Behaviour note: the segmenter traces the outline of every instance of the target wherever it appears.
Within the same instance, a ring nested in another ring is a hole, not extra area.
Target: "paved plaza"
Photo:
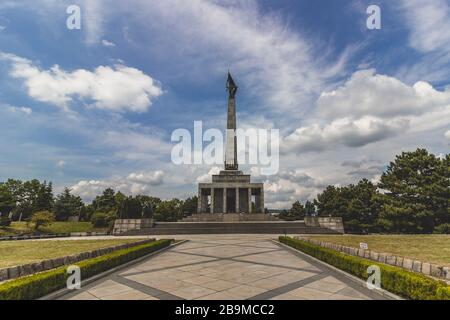
[[[84,300],[178,300],[182,299],[189,300],[271,300],[364,300],[387,299],[379,293],[369,290],[362,284],[349,278],[345,275],[305,255],[286,248],[272,241],[273,236],[255,235],[200,235],[196,236],[184,236],[188,241],[85,286],[82,290],[67,294],[61,299]]]

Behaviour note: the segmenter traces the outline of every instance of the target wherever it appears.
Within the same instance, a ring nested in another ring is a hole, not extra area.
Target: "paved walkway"
[[[88,285],[80,291],[73,292],[63,297],[65,299],[92,300],[96,299],[113,300],[167,300],[187,299],[214,300],[266,300],[270,299],[289,300],[317,300],[332,299],[336,300],[373,299],[383,299],[384,297],[323,264],[316,261],[305,255],[288,250],[270,240],[270,236],[252,235],[201,235],[186,237],[189,241],[148,259]]]

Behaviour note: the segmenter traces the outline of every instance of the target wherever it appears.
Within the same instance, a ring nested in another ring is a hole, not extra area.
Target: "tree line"
[[[342,217],[348,233],[450,233],[450,154],[439,157],[430,153],[424,149],[419,149],[413,152],[405,152],[398,156],[387,167],[377,184],[363,178],[359,183],[345,186],[329,186],[314,199],[303,204],[299,201],[295,202],[290,210],[281,211],[280,218],[286,220],[295,220],[302,219],[306,216]],[[39,213],[38,218],[62,221],[75,219],[81,221],[92,221],[95,226],[108,226],[117,218],[142,218],[153,217],[158,221],[174,222],[197,212],[197,197],[192,197],[185,200],[176,199],[166,200],[146,195],[128,196],[110,188],[106,189],[89,204],[85,204],[80,197],[72,194],[68,187],[62,193],[54,197],[52,183],[42,182],[37,180],[25,181],[11,179],[0,183],[0,225],[12,221],[31,221],[34,214]]]
[[[336,186],[329,186],[312,201],[308,201],[305,206],[298,202],[294,203],[291,209],[280,214],[289,219],[300,219],[307,215],[342,217],[347,232],[356,233],[402,233],[409,234],[450,233],[450,154],[439,157],[430,153],[424,149],[418,149],[413,152],[404,152],[396,157],[394,161],[389,164],[377,184],[363,178],[359,183],[340,187]]]
[[[5,225],[13,221],[31,221],[39,223],[53,221],[67,221],[71,220],[82,221],[91,221],[97,227],[104,227],[112,225],[113,221],[118,218],[127,219],[136,219],[153,217],[159,221],[177,221],[182,218],[196,213],[197,207],[197,197],[192,197],[185,200],[174,199],[168,200],[163,200],[159,198],[145,195],[127,196],[119,191],[117,192],[110,188],[106,189],[89,204],[85,204],[81,198],[73,194],[69,188],[65,188],[63,192],[55,197],[53,193],[52,183],[42,182],[36,180],[24,181],[9,179],[5,182],[0,182],[0,212],[1,224]]]

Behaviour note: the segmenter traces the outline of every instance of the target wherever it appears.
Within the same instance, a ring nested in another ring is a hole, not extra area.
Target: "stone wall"
[[[113,231],[113,235],[119,235],[126,232],[134,230],[139,230],[143,228],[149,228],[153,227],[154,223],[154,219],[116,219],[115,222]]]
[[[345,233],[343,222],[341,217],[305,217],[304,221],[305,221],[306,226],[311,227],[320,227],[330,229],[336,231],[340,233]]]
[[[406,270],[445,280],[450,281],[450,267],[446,266],[443,266],[411,259],[387,253],[382,253],[370,250],[367,250],[344,246],[302,237],[295,237],[301,240],[326,248],[338,251],[347,254],[371,260],[390,265],[400,267]]]
[[[67,265],[71,265],[80,261],[104,255],[114,251],[128,248],[143,244],[149,243],[155,241],[155,239],[148,239],[139,241],[105,248],[103,248],[92,251],[56,258],[28,264],[16,266],[0,269],[0,282],[10,280],[21,277],[26,276]]]

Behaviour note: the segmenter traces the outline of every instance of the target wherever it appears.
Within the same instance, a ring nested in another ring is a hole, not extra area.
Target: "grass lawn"
[[[450,235],[371,235],[365,236],[347,235],[341,236],[307,236],[317,240],[334,243],[347,246],[359,248],[359,244],[362,242],[369,244],[369,250],[386,253],[390,253],[405,257],[419,260],[423,262],[429,262],[443,265],[450,266]]]
[[[135,239],[115,239],[113,240],[56,240],[34,241],[6,241],[0,242],[0,268],[36,262],[48,259],[55,258],[98,249],[126,243],[139,241]]]
[[[107,231],[104,229],[94,228],[90,222],[55,222],[50,225],[39,229],[39,233],[51,234],[60,233],[83,232],[96,232]],[[28,226],[26,222],[12,222],[10,227],[0,227],[0,236],[6,236],[22,234],[32,234],[36,232],[33,228],[33,224],[30,223]]]

